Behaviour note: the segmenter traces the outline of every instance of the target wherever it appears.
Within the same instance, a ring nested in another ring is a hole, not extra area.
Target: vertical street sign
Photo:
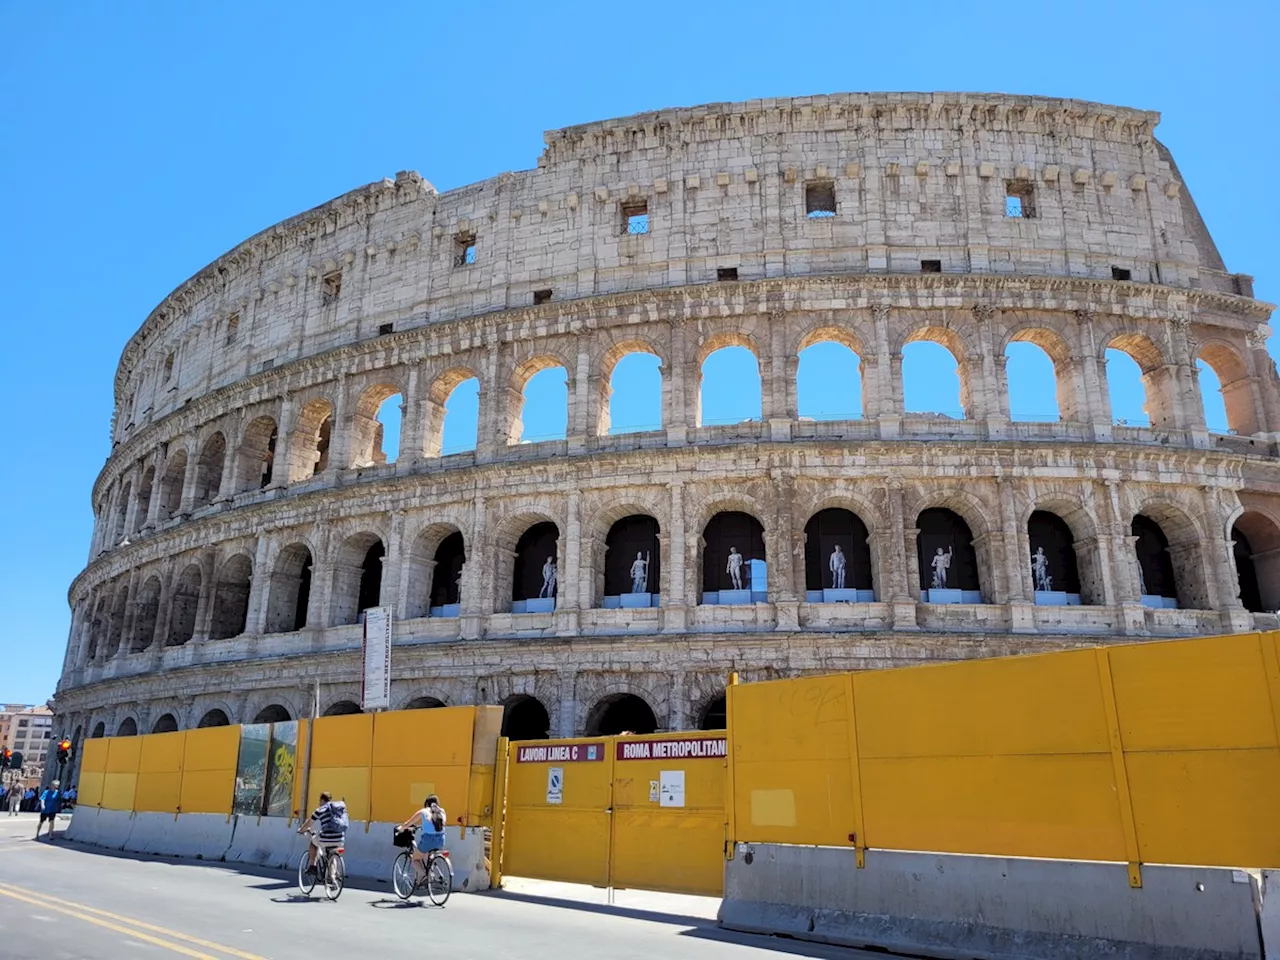
[[[391,607],[373,607],[365,610],[363,650],[362,695],[362,710],[369,711],[389,708],[391,676],[390,662],[392,627]]]

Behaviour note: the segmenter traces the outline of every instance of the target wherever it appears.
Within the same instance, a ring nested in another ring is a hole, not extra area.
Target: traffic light
[[[71,740],[64,738],[58,743],[57,760],[60,765],[69,762],[71,755]]]
[[[13,751],[6,751],[7,754],[11,754],[8,758],[10,769],[21,770],[23,765],[23,755],[21,752]]]

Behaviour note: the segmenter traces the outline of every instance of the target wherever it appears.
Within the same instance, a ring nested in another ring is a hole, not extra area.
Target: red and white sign
[[[530,762],[578,762],[601,761],[605,758],[605,746],[603,742],[580,744],[550,744],[523,746],[518,748],[516,761],[521,763]]]
[[[616,744],[616,760],[713,759],[727,757],[727,740],[723,737],[705,737],[667,740],[643,741],[619,740]]]

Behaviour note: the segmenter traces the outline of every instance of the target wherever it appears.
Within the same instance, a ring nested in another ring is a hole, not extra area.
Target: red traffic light
[[[59,749],[63,751],[69,751],[71,747],[71,742],[67,739],[63,739],[59,745]]]

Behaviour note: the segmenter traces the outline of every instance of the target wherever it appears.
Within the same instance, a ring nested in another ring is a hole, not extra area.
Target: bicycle
[[[426,852],[421,870],[412,856],[413,831],[405,831],[410,849],[404,849],[397,857],[393,865],[393,888],[401,900],[407,900],[417,892],[424,889],[432,904],[443,907],[451,893],[453,874],[449,852],[443,848]],[[397,846],[406,846],[398,833],[395,840]]]
[[[343,856],[346,847],[340,846],[331,851],[321,846],[316,859],[316,873],[309,875],[307,870],[310,865],[309,849],[302,854],[298,867],[298,886],[301,893],[309,898],[320,877],[324,878],[325,896],[331,901],[336,901],[344,889],[346,874]],[[312,836],[314,832],[308,831],[308,836]]]

